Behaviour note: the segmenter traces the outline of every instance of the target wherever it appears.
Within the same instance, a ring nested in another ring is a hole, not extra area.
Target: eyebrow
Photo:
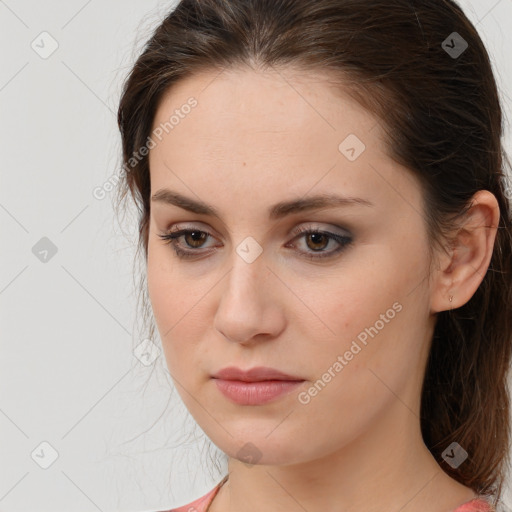
[[[372,202],[362,198],[342,196],[331,194],[319,194],[321,195],[310,196],[306,198],[301,198],[280,202],[272,206],[268,210],[268,215],[270,220],[276,220],[292,214],[308,211],[315,210],[353,205],[374,206]],[[221,215],[216,208],[201,201],[189,198],[169,189],[164,188],[159,190],[151,197],[151,201],[177,206],[188,211],[198,214],[208,215],[221,219]]]

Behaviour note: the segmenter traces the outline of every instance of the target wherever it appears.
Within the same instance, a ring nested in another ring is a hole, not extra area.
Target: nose
[[[228,340],[247,345],[277,337],[285,327],[286,323],[283,305],[279,299],[286,290],[284,286],[269,267],[261,254],[254,262],[248,263],[235,253],[233,267],[224,278],[219,305],[214,318],[214,328]]]

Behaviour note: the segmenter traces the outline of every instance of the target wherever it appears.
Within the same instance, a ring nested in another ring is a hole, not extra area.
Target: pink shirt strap
[[[203,496],[186,505],[169,510],[164,512],[206,512],[209,506],[222,485],[224,484],[228,477],[228,475],[216,485],[213,489]]]
[[[208,493],[194,501],[186,505],[163,512],[206,512],[209,506],[222,485],[224,484],[227,479],[228,475],[211,490]],[[492,504],[480,498],[475,498],[457,507],[453,512],[495,512],[495,509]]]
[[[492,504],[482,499],[478,498],[474,498],[474,499],[467,502],[458,507],[454,512],[494,512],[495,510]]]

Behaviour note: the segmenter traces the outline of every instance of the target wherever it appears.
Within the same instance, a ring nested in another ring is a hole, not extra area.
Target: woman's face
[[[164,98],[154,119],[150,159],[152,197],[148,246],[148,290],[169,370],[188,410],[212,441],[230,456],[263,464],[290,464],[327,456],[372,433],[387,439],[397,425],[418,422],[420,389],[434,321],[431,303],[434,283],[428,279],[429,252],[419,184],[412,174],[388,157],[378,120],[319,76],[280,71],[233,70],[200,74],[180,81]],[[229,365],[245,370],[265,365],[303,380],[272,400],[255,404],[239,403],[222,393],[212,375]],[[202,210],[198,213],[165,201],[164,189],[215,210],[217,217]],[[184,229],[193,231],[174,240],[175,245],[191,257],[182,259],[161,235]],[[310,201],[321,196],[352,198],[317,207]],[[301,234],[300,228],[317,234]]]

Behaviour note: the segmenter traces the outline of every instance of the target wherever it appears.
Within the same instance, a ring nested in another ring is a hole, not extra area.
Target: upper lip
[[[243,370],[239,368],[231,366],[222,369],[212,377],[227,380],[234,380],[248,382],[255,382],[271,380],[302,381],[304,380],[299,377],[293,376],[269,367],[255,367],[248,370]]]

